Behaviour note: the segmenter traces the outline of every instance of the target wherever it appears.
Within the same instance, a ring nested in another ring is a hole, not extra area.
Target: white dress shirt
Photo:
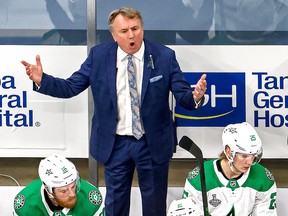
[[[128,54],[123,51],[119,46],[117,52],[117,65],[116,86],[117,98],[118,118],[118,122],[116,130],[116,134],[121,135],[132,135],[132,115],[131,106],[130,93],[128,81],[128,77],[127,66],[128,60],[127,58]],[[144,42],[143,42],[139,51],[133,54],[132,60],[134,65],[135,70],[135,74],[137,85],[137,89],[139,97],[140,107],[141,112],[141,98],[142,82],[143,76],[144,54]],[[142,128],[143,130],[143,125]]]

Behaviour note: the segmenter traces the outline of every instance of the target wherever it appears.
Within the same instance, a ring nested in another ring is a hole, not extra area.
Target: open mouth
[[[134,46],[136,44],[134,42],[130,42],[130,46]]]

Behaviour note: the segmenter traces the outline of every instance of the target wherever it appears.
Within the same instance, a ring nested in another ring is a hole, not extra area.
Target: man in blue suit
[[[36,66],[21,60],[27,74],[34,83],[34,87],[38,92],[55,97],[68,98],[75,96],[91,86],[94,102],[94,115],[92,121],[92,125],[90,141],[90,154],[99,162],[104,164],[105,171],[106,191],[105,203],[107,216],[129,216],[130,202],[130,194],[134,170],[137,169],[139,186],[141,191],[143,216],[166,216],[166,202],[168,182],[169,161],[172,156],[175,145],[175,136],[172,117],[169,105],[169,92],[171,91],[179,103],[184,107],[191,110],[196,109],[203,104],[206,87],[206,74],[202,75],[193,90],[184,78],[175,56],[175,52],[167,47],[144,40],[143,22],[140,12],[131,8],[121,8],[111,12],[109,19],[109,27],[115,42],[95,46],[91,50],[88,57],[78,70],[67,79],[56,78],[43,72],[39,54],[36,58]],[[132,132],[132,118],[134,110],[131,106],[128,76],[128,72],[131,68],[126,69],[129,62],[129,55],[133,62],[132,66],[136,77],[137,92],[139,96],[140,112],[140,123],[139,130],[141,134],[136,139]]]

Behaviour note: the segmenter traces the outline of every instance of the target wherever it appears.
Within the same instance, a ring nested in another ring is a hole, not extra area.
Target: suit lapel
[[[145,43],[145,47],[144,58],[143,75],[142,85],[141,100],[141,105],[144,99],[149,82],[150,77],[152,70],[152,68],[150,62],[150,55],[153,56],[152,53],[151,49],[148,42],[146,40]]]
[[[117,71],[116,64],[117,58],[116,60],[117,52],[117,43],[115,43],[115,45],[111,47],[106,58],[106,62],[105,63],[107,66],[107,74],[108,82],[111,94],[111,98],[114,106],[117,111],[117,103],[116,84],[116,77]]]
[[[107,72],[108,81],[112,100],[115,107],[117,110],[117,103],[116,84],[116,77],[117,71],[116,64],[117,58],[116,60],[117,52],[117,48],[118,46],[116,42],[115,45],[111,47],[106,58]],[[144,63],[144,64],[143,69],[142,91],[141,94],[141,105],[143,101],[145,96],[145,95],[149,82],[150,77],[152,70],[150,55],[153,56],[151,48],[149,45],[149,42],[145,41]]]

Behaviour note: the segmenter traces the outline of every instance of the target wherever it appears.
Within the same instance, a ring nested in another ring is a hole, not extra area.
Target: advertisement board
[[[7,46],[1,46],[0,85],[0,157],[43,157],[53,153],[60,153],[67,156],[74,157],[88,157],[88,92],[86,91],[79,95],[71,99],[60,99],[40,94],[32,90],[32,82],[26,74],[24,66],[21,63],[21,59],[36,65],[35,57],[38,53],[40,55],[44,72],[59,77],[67,78],[73,72],[77,70],[85,59],[87,50],[86,46]]]
[[[264,153],[263,158],[288,158],[288,152],[287,138],[288,134],[288,116],[287,112],[288,104],[288,94],[287,90],[288,80],[287,72],[288,68],[287,46],[170,46],[176,51],[176,55],[180,65],[187,79],[192,86],[196,84],[202,73],[206,73],[208,85],[205,97],[206,98],[204,106],[200,109],[196,111],[189,111],[182,109],[176,102],[174,106],[175,118],[177,127],[178,139],[185,135],[191,138],[203,151],[204,157],[209,158],[217,157],[222,150],[222,132],[225,126],[229,124],[246,121],[255,127],[263,142]],[[175,158],[188,157],[192,156],[184,150],[178,147]]]
[[[205,158],[215,158],[222,150],[222,143],[221,138],[224,127],[229,124],[246,121],[253,125],[262,139],[264,151],[263,158],[288,158],[287,136],[288,132],[288,116],[287,112],[288,104],[287,86],[288,82],[287,70],[288,66],[288,46],[205,46],[169,46],[176,51],[176,56],[183,72],[190,84],[195,85],[201,74],[206,73],[208,85],[205,96],[206,100],[202,108],[196,111],[188,111],[183,109],[173,100],[173,107],[177,129],[178,139],[185,135],[189,137],[202,149]],[[41,157],[58,152],[70,157],[88,157],[89,128],[88,105],[88,90],[71,99],[61,99],[39,94],[32,90],[32,82],[26,75],[24,66],[20,63],[22,59],[35,64],[35,55],[40,53],[44,71],[52,75],[65,78],[78,69],[87,56],[86,46],[1,46],[0,83],[0,157]],[[191,158],[190,154],[178,146],[173,158]]]

